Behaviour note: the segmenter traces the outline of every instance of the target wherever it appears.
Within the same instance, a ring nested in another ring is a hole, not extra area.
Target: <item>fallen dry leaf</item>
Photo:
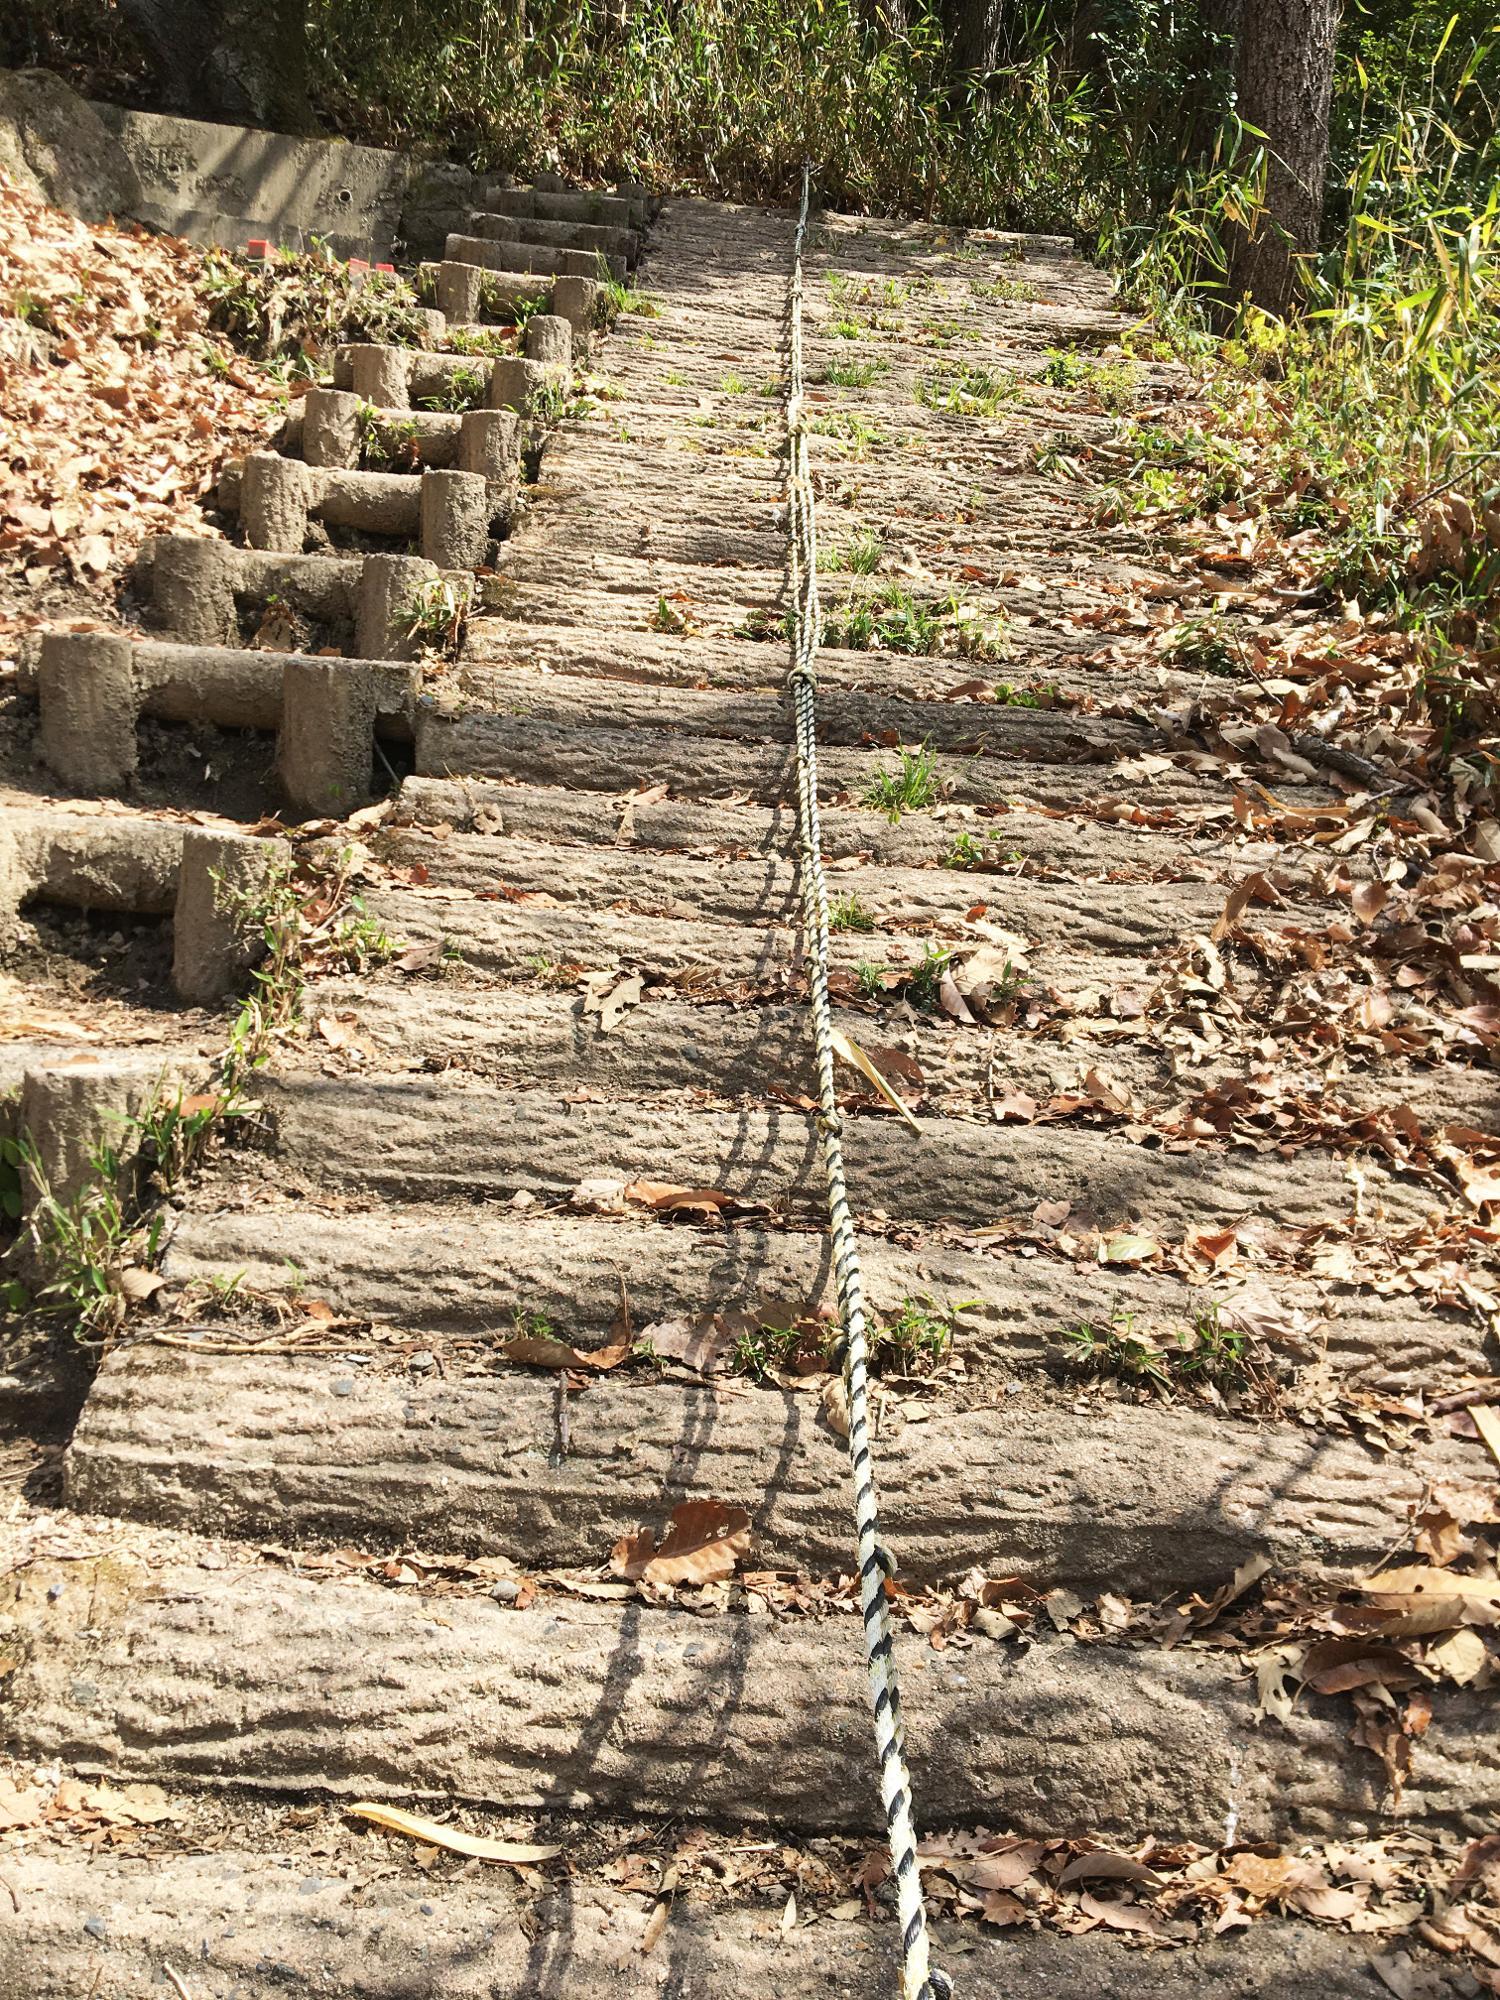
[[[475,1859],[514,1864],[537,1863],[552,1859],[563,1852],[558,1845],[538,1845],[495,1840],[473,1835],[397,1808],[369,1802],[359,1802],[347,1808],[349,1816],[365,1819],[414,1840]]]
[[[710,1583],[731,1576],[752,1542],[750,1516],[742,1509],[715,1500],[687,1501],[673,1509],[665,1537],[658,1548],[653,1530],[645,1529],[621,1539],[611,1552],[610,1567],[616,1574],[631,1580],[661,1585]]]
[[[552,1336],[518,1333],[502,1343],[500,1350],[507,1359],[517,1364],[555,1370],[576,1369],[603,1371],[616,1367],[628,1357],[633,1345],[626,1341],[591,1350],[583,1350]]]
[[[893,1108],[917,1136],[921,1137],[921,1128],[904,1103],[877,1066],[860,1046],[835,1026],[830,1029],[830,1037],[835,1055],[865,1078],[881,1098]]]

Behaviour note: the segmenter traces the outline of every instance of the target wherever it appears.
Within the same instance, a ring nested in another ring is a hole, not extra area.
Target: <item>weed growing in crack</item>
[[[416,586],[402,606],[406,637],[419,641],[424,649],[445,658],[456,657],[471,604],[471,585],[445,576],[431,578]]]
[[[886,966],[862,960],[855,968],[856,989],[860,998],[868,1000],[882,1000],[888,990],[887,983],[890,977],[890,969]]]
[[[995,683],[993,691],[997,705],[1028,709],[1049,709],[1057,706],[1060,696],[1060,689],[1056,683],[1047,683],[1039,688],[1027,688],[1017,687],[1007,682]]]
[[[944,1311],[930,1295],[903,1297],[894,1315],[875,1318],[872,1336],[872,1361],[878,1373],[918,1376],[932,1373],[950,1353],[954,1339],[954,1321],[958,1313],[972,1309],[978,1301],[964,1301]]]
[[[856,892],[850,891],[836,897],[829,908],[829,929],[838,932],[872,932],[878,928],[877,917],[862,901]]]
[[[1214,1395],[1253,1392],[1269,1403],[1276,1401],[1276,1379],[1249,1334],[1224,1322],[1217,1304],[1210,1304],[1197,1314],[1190,1328],[1159,1338],[1137,1329],[1135,1313],[1119,1308],[1104,1327],[1085,1320],[1060,1330],[1067,1349],[1063,1364],[1068,1371],[1094,1378],[1111,1378],[1125,1385],[1168,1396],[1183,1388],[1200,1388]]]
[[[924,811],[939,801],[942,789],[934,754],[925,740],[919,747],[902,747],[900,768],[896,771],[876,773],[861,796],[861,803],[883,812],[894,825],[907,812]]]
[[[417,408],[437,412],[465,413],[483,405],[488,394],[489,380],[488,372],[479,368],[460,368],[448,374],[441,388],[418,400]]]
[[[1023,858],[1021,850],[1013,848],[1006,854],[997,853],[992,845],[985,844],[999,842],[1003,836],[997,832],[988,832],[981,839],[966,831],[960,831],[955,835],[952,845],[942,859],[941,866],[955,870],[993,870],[1004,865],[1020,862]]]
[[[1202,618],[1186,620],[1172,631],[1162,647],[1162,658],[1176,666],[1220,677],[1238,678],[1242,670],[1240,650],[1220,618],[1210,615]]]
[[[660,317],[660,304],[648,294],[614,274],[605,258],[600,255],[596,274],[601,287],[595,315],[602,330],[611,328],[621,316],[627,314],[645,318]]]
[[[820,554],[820,569],[826,573],[849,573],[872,574],[878,570],[882,552],[880,538],[874,530],[860,528],[842,544],[831,545]]]
[[[940,990],[942,979],[952,960],[951,949],[928,942],[924,947],[924,959],[905,977],[904,986],[905,995],[913,1005],[925,1011],[936,1012],[940,1005]]]
[[[916,597],[904,586],[894,580],[867,598],[850,597],[830,610],[824,624],[822,643],[857,651],[880,650],[912,655],[930,655],[938,650],[943,629],[941,613],[932,603]]]
[[[419,428],[414,418],[388,415],[376,406],[362,402],[355,413],[358,448],[358,470],[411,471],[419,465]]]
[[[1012,370],[960,365],[953,365],[920,376],[913,392],[917,402],[940,413],[973,417],[995,415],[1019,394],[1019,379]]]
[[[493,358],[514,355],[517,347],[516,330],[510,327],[472,327],[452,326],[445,332],[443,344],[448,351],[461,355]]]
[[[889,364],[876,360],[863,361],[851,359],[830,361],[817,378],[822,384],[851,388],[864,388],[874,383],[878,377],[887,372]]]
[[[1022,303],[1035,301],[1039,296],[1038,288],[1030,282],[1001,276],[993,280],[973,279],[968,280],[970,293],[975,299],[1000,303]]]
[[[759,1381],[765,1381],[802,1363],[806,1372],[817,1372],[827,1361],[836,1338],[836,1330],[823,1324],[803,1321],[787,1327],[765,1323],[739,1333],[733,1351],[733,1365],[736,1371]]]
[[[880,428],[856,412],[846,411],[831,411],[815,417],[808,426],[810,432],[834,439],[847,457],[859,460],[867,456],[872,448],[885,445],[888,440]]]

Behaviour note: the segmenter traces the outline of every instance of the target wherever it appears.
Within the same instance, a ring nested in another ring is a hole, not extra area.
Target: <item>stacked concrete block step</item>
[[[128,789],[136,778],[141,718],[275,733],[280,789],[295,816],[344,815],[369,799],[379,739],[410,740],[420,692],[418,608],[444,586],[460,602],[513,516],[532,406],[547,384],[565,385],[598,317],[600,252],[621,267],[639,251],[634,221],[613,199],[604,217],[520,218],[518,232],[531,246],[515,273],[455,265],[434,287],[447,308],[428,311],[425,337],[434,343],[488,309],[528,321],[519,354],[495,358],[366,344],[339,350],[332,388],[311,390],[277,451],[258,451],[224,469],[219,504],[240,516],[246,546],[180,534],[147,543],[136,572],[161,639],[106,632],[56,633],[44,639],[37,679],[42,759],[67,788],[89,796]],[[174,991],[191,1004],[215,1003],[243,983],[249,960],[222,888],[252,889],[288,857],[284,843],[120,815],[86,819],[45,811],[16,817],[0,839],[0,938],[31,901],[172,919]],[[76,1068],[11,1053],[9,1115],[32,1136],[48,1186],[65,1195],[83,1185],[94,1149],[167,1089],[201,1086],[155,1053]],[[363,472],[358,463],[370,429],[397,428],[417,471]],[[306,549],[314,524],[395,542],[390,552]],[[483,408],[429,411],[477,367],[489,369]],[[296,631],[304,651],[262,639],[272,609]],[[504,264],[486,215],[484,261]],[[567,250],[551,254],[561,226]]]
[[[0,825],[0,946],[12,943],[23,909],[35,902],[76,909],[172,919],[172,989],[188,1005],[213,1006],[242,985],[255,953],[235,915],[236,904],[255,895],[291,860],[286,842],[249,835],[229,827],[198,827],[119,814],[91,816],[11,805]],[[21,1193],[28,1206],[43,1187],[63,1202],[77,1195],[93,1174],[93,1157],[102,1144],[127,1157],[130,1121],[142,1119],[162,1098],[204,1089],[211,1066],[202,1058],[153,1050],[122,1052],[81,1063],[74,1048],[33,1043],[10,1047],[0,1080],[0,1133],[30,1139],[36,1164],[23,1175]]]
[[[420,682],[419,668],[400,661],[350,659],[133,639],[124,633],[91,632],[49,635],[43,645],[39,679],[42,755],[49,766],[74,792],[95,795],[127,788],[137,772],[137,727],[141,717],[274,732],[278,739],[277,770],[290,807],[301,817],[347,812],[368,801],[376,733],[410,737]]]

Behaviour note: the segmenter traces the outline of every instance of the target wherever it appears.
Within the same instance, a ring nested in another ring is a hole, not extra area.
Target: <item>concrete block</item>
[[[235,898],[259,895],[277,872],[290,866],[291,850],[286,842],[192,827],[184,832],[173,921],[173,986],[180,997],[192,1004],[209,1005],[238,990],[264,948],[260,939],[246,925]]]
[[[323,388],[307,390],[303,400],[302,447],[306,464],[317,467],[355,467],[360,453],[360,413],[362,401],[373,402],[374,398],[362,398],[361,393]]]
[[[483,564],[489,552],[491,511],[488,483],[480,473],[454,469],[425,471],[421,480],[421,548],[424,558],[446,569],[473,569]]]
[[[133,778],[137,763],[136,723],[137,701],[131,642],[123,635],[108,633],[49,633],[43,640],[37,686],[41,711],[40,748],[44,762],[73,791],[89,795],[119,790]]]
[[[521,444],[521,426],[518,414],[508,408],[469,411],[460,418],[457,459],[459,470],[481,474],[490,483],[492,507],[498,490],[512,495],[518,485]]]
[[[565,275],[597,276],[599,265],[598,253],[567,250],[550,250],[508,239],[498,240],[454,234],[445,243],[445,260],[475,265],[492,272],[533,275]]]
[[[571,322],[560,314],[538,314],[528,322],[525,337],[525,357],[564,376],[571,372],[573,343]]]
[[[381,408],[406,409],[410,403],[410,385],[415,350],[394,345],[373,343],[353,343],[338,351],[348,360],[349,378],[347,385],[359,399]]]
[[[479,322],[482,316],[482,271],[477,265],[446,259],[437,265],[435,297],[447,324],[467,324]]]
[[[92,1064],[75,1063],[40,1066],[25,1073],[21,1084],[18,1126],[32,1137],[44,1186],[61,1202],[73,1201],[96,1177],[95,1156],[105,1149],[117,1156],[122,1181],[140,1150],[140,1133],[130,1121],[143,1119],[162,1098],[206,1079],[207,1065],[195,1066],[187,1076],[167,1064],[158,1051]],[[23,1192],[23,1200],[33,1200],[41,1190],[34,1184]]]
[[[500,358],[493,363],[489,392],[489,406],[493,409],[513,409],[526,416],[538,405],[546,388],[556,380],[555,372],[537,361],[521,358]]]
[[[313,466],[265,452],[247,456],[240,494],[240,513],[251,547],[283,553],[300,553],[309,516],[315,513],[326,525],[374,534],[409,537],[418,531],[418,476]]]
[[[550,302],[550,313],[566,320],[571,328],[576,350],[580,353],[586,352],[600,318],[603,287],[596,279],[576,276],[562,276],[553,284]]]
[[[371,662],[289,658],[285,665],[278,757],[279,775],[291,809],[302,817],[343,816],[367,802],[371,794],[376,723],[381,716],[410,717],[416,703],[420,675],[416,668],[384,667]]]
[[[420,644],[410,633],[411,607],[419,590],[442,575],[436,565],[419,557],[389,554],[377,554],[366,557],[359,589],[355,644],[361,658],[372,660],[409,660],[415,658]]]
[[[407,538],[417,532],[419,521],[419,475],[322,469],[314,474],[314,509],[324,523],[365,533]]]
[[[181,641],[213,646],[237,644],[239,634],[230,549],[222,541],[177,534],[158,537],[151,546],[150,588],[157,615],[163,626]]]
[[[239,510],[248,543],[256,549],[301,553],[306,536],[312,492],[307,466],[270,452],[252,452],[243,460]]]
[[[11,804],[0,818],[0,946],[10,946],[21,907],[32,899],[73,908],[165,916],[173,907],[184,829],[178,824],[119,814],[83,814]]]

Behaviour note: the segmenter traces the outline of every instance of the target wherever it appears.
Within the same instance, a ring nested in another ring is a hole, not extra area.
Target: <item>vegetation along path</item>
[[[53,1490],[16,1507],[3,1682],[14,1823],[89,1829],[88,1846],[36,1836],[5,1856],[0,1986],[112,2000],[170,1969],[192,1994],[461,1995],[892,1992],[896,1940],[863,1675],[798,913],[786,674],[783,334],[794,219],[781,210],[508,191],[428,274],[427,345],[347,348],[278,440],[226,470],[221,531],[154,545],[143,631],[50,637],[37,680],[46,785],[13,812],[14,904],[104,902],[175,929],[172,1027],[114,1013],[115,1045],[81,1068],[37,1029],[15,1057],[41,1276],[76,1284],[80,1219],[107,1243],[95,1327],[110,1336]],[[1106,280],[1061,242],[826,216],[808,258],[808,359],[824,614],[818,709],[837,1024],[885,1084],[845,1067],[845,1143],[875,1323],[877,1432],[913,1779],[938,1962],[964,1994],[1437,1994],[1457,1937],[1434,1918],[1469,1839],[1489,1828],[1500,1759],[1482,1685],[1493,1586],[1430,1568],[1483,1541],[1495,1468],[1461,1392],[1487,1365],[1497,1108],[1487,1040],[1479,862],[1392,860],[1384,838],[1429,809],[1287,726],[1235,718],[1258,627],[1315,614],[1249,600],[1238,534],[1163,550],[1087,505],[1076,462],[1183,393],[1177,367],[1134,357]],[[167,1192],[149,1226],[110,1213],[84,1158],[112,1104]],[[227,1058],[210,1008],[244,975],[247,930],[259,964]],[[615,330],[599,335],[595,252],[617,260]],[[205,796],[195,731],[237,730]],[[412,1836],[349,1810],[368,1803],[443,1821]],[[486,406],[433,411],[467,369]],[[531,312],[517,351],[476,326]]]

